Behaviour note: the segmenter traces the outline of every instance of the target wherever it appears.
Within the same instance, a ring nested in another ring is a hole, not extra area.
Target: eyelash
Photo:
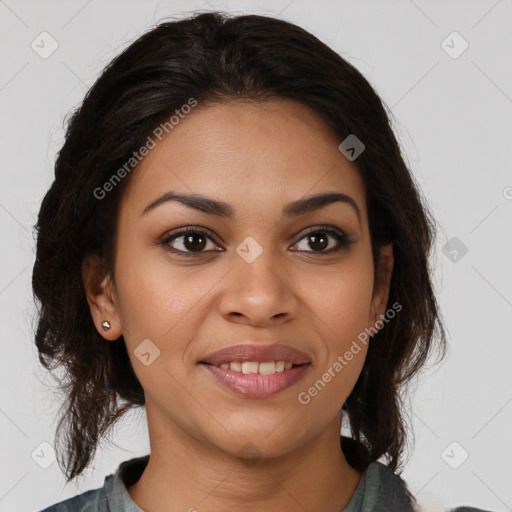
[[[179,256],[183,255],[187,257],[200,257],[211,251],[201,251],[197,252],[185,251],[170,248],[169,243],[186,234],[195,234],[204,236],[212,241],[212,242],[217,243],[208,231],[191,226],[187,227],[181,228],[166,236],[160,241],[160,245],[164,247],[169,251]],[[338,243],[338,247],[332,248],[326,251],[297,251],[300,252],[308,252],[320,255],[329,255],[340,251],[349,247],[354,241],[350,239],[345,235],[338,232],[327,226],[320,225],[310,229],[304,233],[297,243],[304,239],[309,235],[315,233],[315,234],[320,233],[332,236]]]

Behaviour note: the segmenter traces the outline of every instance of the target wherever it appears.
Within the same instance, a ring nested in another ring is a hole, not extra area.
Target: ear
[[[394,264],[393,249],[392,244],[390,243],[380,247],[379,258],[376,270],[376,274],[374,280],[374,287],[369,319],[370,325],[372,325],[385,314],[389,293],[390,283]]]
[[[92,255],[85,257],[82,263],[82,279],[93,322],[101,336],[110,341],[114,341],[120,337],[122,333],[114,284],[103,260],[96,255]],[[107,320],[112,327],[107,331],[103,330],[102,323]]]

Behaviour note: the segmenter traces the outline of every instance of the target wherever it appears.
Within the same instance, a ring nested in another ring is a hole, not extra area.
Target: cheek
[[[201,321],[197,316],[202,314],[201,295],[198,289],[200,279],[189,274],[186,280],[184,274],[174,272],[166,265],[164,273],[159,265],[147,262],[143,267],[135,268],[125,265],[121,271],[122,264],[120,260],[117,286],[120,319],[124,338],[133,368],[143,388],[150,393],[168,397],[169,393],[179,396],[183,384],[187,378],[184,361],[187,349],[194,336],[194,330]],[[143,359],[148,352],[150,355]]]
[[[297,398],[299,403],[316,411],[322,411],[322,414],[313,413],[320,418],[324,415],[333,417],[338,414],[342,406],[358,379],[365,361],[368,347],[368,338],[364,331],[368,326],[368,317],[371,300],[373,282],[364,271],[358,274],[355,270],[349,274],[340,273],[337,279],[332,279],[321,288],[311,298],[311,304],[314,309],[315,330],[318,336],[317,361],[309,379],[301,388]]]
[[[370,264],[347,265],[326,277],[316,281],[315,285],[309,287],[309,305],[313,310],[321,332],[325,334],[330,341],[328,344],[330,348],[340,350],[368,326],[368,322],[371,306],[373,283],[372,268]]]
[[[152,337],[159,340],[173,329],[176,324],[192,310],[204,285],[200,285],[200,279],[190,269],[180,268],[166,260],[161,248],[136,242],[137,236],[142,239],[143,235],[133,234],[132,238],[121,236],[116,260],[116,286],[119,311],[123,328],[131,338]]]
[[[373,286],[372,260],[365,254],[354,254],[353,259],[328,276],[318,279],[309,298],[309,305],[314,313],[315,330],[318,335],[319,349],[317,353],[317,364],[308,381],[301,390],[303,394],[299,396],[299,403],[304,404],[311,403],[311,407],[321,409],[335,416],[353,388],[361,372],[368,349],[368,338],[365,333],[369,319]]]
[[[116,268],[116,285],[120,318],[125,342],[135,372],[144,389],[156,391],[161,385],[165,387],[165,396],[171,388],[180,393],[180,383],[186,382],[189,377],[189,349],[194,346],[198,331],[213,307],[209,293],[221,276],[212,271],[199,272],[188,268],[181,268],[169,262],[155,251],[145,251],[144,255],[137,256],[136,251],[126,251],[130,258],[120,256]],[[142,351],[143,342],[159,356],[148,367],[138,357]]]

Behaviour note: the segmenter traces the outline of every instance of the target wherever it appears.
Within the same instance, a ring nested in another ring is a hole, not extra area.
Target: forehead
[[[234,101],[223,104],[200,105],[182,118],[162,140],[154,138],[155,146],[138,166],[125,193],[140,209],[157,196],[171,190],[186,193],[201,193],[232,204],[237,202],[246,213],[261,213],[261,204],[268,208],[311,194],[329,191],[336,191],[348,194],[356,200],[364,217],[366,208],[364,183],[355,164],[342,155],[337,146],[341,141],[318,115],[307,107],[293,100],[272,100],[259,103],[248,101]]]

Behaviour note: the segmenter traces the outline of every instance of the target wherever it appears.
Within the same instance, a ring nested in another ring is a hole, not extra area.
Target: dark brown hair
[[[96,254],[106,262],[105,271],[113,274],[113,257],[116,240],[116,222],[120,198],[131,176],[127,176],[103,198],[98,199],[93,192],[110,179],[146,141],[153,130],[193,97],[200,107],[236,99],[255,101],[279,98],[293,99],[315,111],[341,140],[354,133],[366,147],[355,163],[365,183],[374,265],[381,245],[392,241],[395,261],[387,304],[399,303],[403,309],[372,338],[362,372],[344,407],[349,417],[352,439],[343,437],[341,445],[350,464],[360,469],[384,455],[391,469],[399,470],[407,440],[402,390],[425,364],[434,347],[445,353],[445,335],[431,281],[429,258],[436,226],[403,159],[384,106],[367,80],[348,62],[308,32],[283,20],[257,15],[232,16],[214,12],[197,14],[183,20],[163,22],[137,39],[107,66],[69,120],[65,140],[56,160],[54,181],[43,200],[36,225],[37,247],[32,282],[39,314],[35,338],[41,363],[50,371],[63,366],[65,373],[58,386],[65,396],[56,433],[59,462],[69,482],[88,466],[101,439],[129,408],[145,405],[144,392],[133,371],[122,335],[116,342],[106,342],[94,326],[82,283],[81,268],[85,256]]]

